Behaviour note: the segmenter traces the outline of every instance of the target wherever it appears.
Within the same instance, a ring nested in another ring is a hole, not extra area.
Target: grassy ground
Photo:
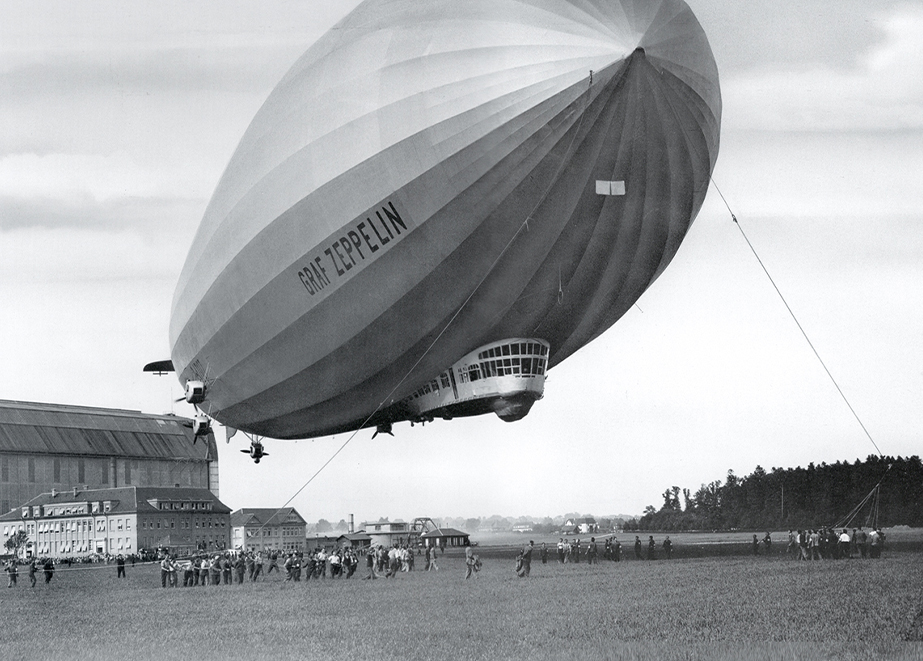
[[[521,580],[514,575],[512,557],[505,551],[484,548],[484,568],[476,579],[465,581],[462,554],[454,550],[439,559],[440,572],[417,571],[386,580],[333,580],[286,583],[276,578],[255,584],[162,590],[157,567],[129,567],[127,580],[115,580],[115,567],[58,572],[50,584],[30,589],[24,573],[17,588],[0,591],[4,622],[0,636],[0,658],[46,659],[97,656],[131,659],[305,658],[310,659],[529,659],[843,658],[869,656],[881,658],[923,658],[922,645],[923,633],[923,553],[897,552],[882,559],[799,563],[780,557],[735,557],[570,565],[533,563],[532,577]]]

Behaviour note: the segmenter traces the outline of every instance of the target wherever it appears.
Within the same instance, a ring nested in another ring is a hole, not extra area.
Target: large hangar
[[[6,513],[41,494],[56,490],[113,488],[126,486],[206,488],[219,497],[217,447],[212,432],[195,441],[190,419],[171,415],[155,415],[133,411],[64,405],[0,400],[0,513]]]

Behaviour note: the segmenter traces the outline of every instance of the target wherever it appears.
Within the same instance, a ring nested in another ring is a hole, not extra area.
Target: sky
[[[639,514],[673,485],[692,489],[734,473],[856,460],[878,452],[895,456],[920,455],[923,414],[923,4],[916,2],[688,0],[709,38],[719,68],[724,102],[721,149],[707,201],[670,267],[617,325],[549,373],[544,397],[524,420],[509,425],[492,416],[395,427],[395,437],[372,437],[372,430],[309,441],[266,441],[269,457],[257,466],[240,450],[248,445],[242,434],[227,443],[219,426],[220,498],[232,508],[294,505],[307,520],[398,518]],[[357,2],[176,2],[140,3],[0,0],[0,398],[193,415],[175,378],[141,373],[144,363],[169,357],[168,324],[174,287],[206,204],[244,130],[273,87],[299,55]],[[812,344],[806,340],[745,240],[745,233]],[[741,224],[733,224],[718,189]]]

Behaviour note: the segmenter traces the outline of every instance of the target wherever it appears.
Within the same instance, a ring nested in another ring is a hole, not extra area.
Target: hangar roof
[[[209,461],[218,457],[213,434],[209,433],[205,443],[193,443],[194,436],[190,419],[171,415],[155,415],[133,411],[53,404],[0,400],[0,452],[30,454],[104,456],[174,459]]]
[[[192,501],[208,501],[212,503],[212,509],[207,513],[222,514],[229,514],[231,510],[214,495],[210,490],[201,488],[147,487],[127,486],[122,487],[82,490],[68,490],[43,493],[24,504],[23,507],[61,503],[96,501],[109,501],[113,504],[107,514],[146,513],[150,514],[163,512],[160,508],[150,501],[158,503],[180,503]],[[19,521],[22,517],[18,508],[0,516],[0,521]],[[180,513],[184,510],[171,510],[171,512]]]
[[[284,507],[282,508],[245,508],[234,511],[231,517],[231,527],[237,527],[251,525],[259,525],[266,526],[270,525],[295,524],[305,524],[306,522],[294,508],[290,507]],[[298,520],[289,520],[292,515]]]
[[[447,537],[464,537],[466,538],[470,536],[468,533],[452,528],[440,528],[435,530],[424,533],[420,535],[420,539],[429,539]]]

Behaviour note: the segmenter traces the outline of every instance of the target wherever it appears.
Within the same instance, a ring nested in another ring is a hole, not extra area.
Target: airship
[[[718,73],[706,34],[683,0],[366,0],[309,48],[275,87],[246,130],[204,213],[176,287],[170,321],[171,362],[189,400],[227,427],[275,439],[311,438],[365,428],[390,433],[393,424],[494,413],[504,421],[519,421],[543,395],[546,373],[604,332],[626,313],[670,263],[703,203],[719,149],[721,102]]]

